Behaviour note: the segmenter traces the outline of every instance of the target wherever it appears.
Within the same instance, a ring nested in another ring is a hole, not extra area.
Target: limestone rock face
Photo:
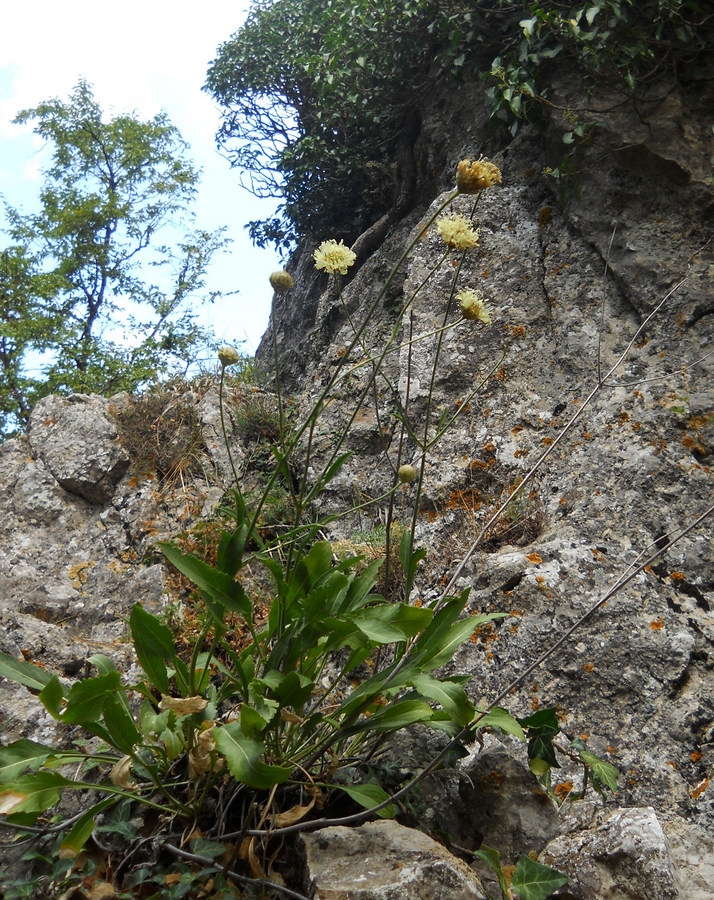
[[[569,895],[581,900],[591,897],[607,897],[613,900],[676,900],[680,895],[677,889],[675,870],[670,858],[664,832],[653,808],[610,810],[597,824],[586,831],[560,836],[549,843],[541,856],[543,863],[557,868],[569,876],[568,889]]]
[[[74,394],[66,398],[51,396],[42,399],[32,412],[28,432],[31,449],[65,490],[98,504],[106,503],[111,497],[118,482],[129,466],[129,457],[120,445],[116,428],[106,413],[107,402],[101,397]]]
[[[583,735],[589,749],[619,769],[618,792],[558,811],[529,776],[526,749],[501,735],[487,735],[483,747],[439,796],[440,772],[429,784],[427,820],[436,823],[456,818],[439,803],[459,806],[454,832],[469,850],[485,842],[509,864],[531,849],[571,875],[562,897],[704,900],[714,880],[714,565],[711,518],[672,543],[712,502],[714,480],[714,266],[711,110],[714,106],[714,80],[709,72],[677,85],[656,85],[635,103],[595,96],[604,123],[576,153],[577,175],[562,187],[543,171],[562,162],[568,110],[592,106],[562,69],[553,76],[544,128],[525,126],[513,138],[487,131],[483,87],[465,79],[458,91],[439,87],[425,110],[417,155],[436,190],[391,230],[384,244],[344,283],[341,299],[326,275],[315,272],[308,245],[290,262],[296,288],[275,299],[273,319],[257,358],[270,373],[276,340],[282,378],[304,414],[354,342],[352,326],[374,303],[409,240],[416,244],[377,304],[352,361],[380,353],[408,304],[394,347],[382,363],[377,392],[360,401],[370,364],[351,371],[312,433],[311,464],[317,469],[352,416],[356,426],[343,447],[355,451],[320,500],[324,516],[389,491],[397,463],[421,464],[421,451],[408,432],[401,444],[399,412],[406,407],[414,434],[444,418],[453,424],[427,454],[417,509],[417,545],[428,550],[411,601],[421,603],[469,589],[468,612],[504,612],[510,615],[474,632],[445,669],[465,677],[474,702],[498,701],[519,717],[554,706],[567,740]],[[150,546],[212,512],[234,476],[223,443],[215,389],[193,399],[203,438],[202,469],[173,480],[129,465],[102,398],[47,398],[35,409],[28,437],[0,446],[0,649],[75,678],[92,652],[122,656],[123,618],[136,600],[160,610],[165,574]],[[416,897],[409,855],[421,840],[386,822],[341,834],[321,832],[305,838],[311,874],[320,898]],[[484,152],[502,168],[503,185],[485,192],[474,211],[472,197],[458,197],[454,208],[481,226],[480,244],[462,260],[449,253],[427,221],[452,190],[457,160]],[[24,689],[1,684],[2,741],[22,735],[45,741],[52,725]],[[458,270],[457,290],[467,287],[484,291],[493,324],[459,322],[453,279]],[[330,525],[330,538],[344,540],[384,524],[387,503]],[[369,846],[394,860],[376,895],[356,893]],[[553,776],[560,798],[580,791],[584,772],[566,759]],[[395,514],[400,525],[410,522],[419,482],[399,488]],[[475,542],[510,489],[527,477],[524,495]],[[446,896],[482,896],[459,866]],[[659,557],[596,610],[617,582],[659,549]],[[252,451],[231,435],[232,456],[241,476]],[[580,621],[576,629],[540,667],[524,672]],[[429,864],[443,892],[449,862]],[[319,868],[330,847],[336,848],[330,872]],[[410,754],[395,752],[399,767],[409,769]],[[225,418],[231,432],[238,421],[229,408]]]
[[[462,862],[448,853],[443,846],[422,833],[404,827],[392,821],[379,821],[354,828],[332,827],[302,837],[306,858],[306,877],[308,889],[314,900],[440,900],[486,900],[486,895],[477,876]]]

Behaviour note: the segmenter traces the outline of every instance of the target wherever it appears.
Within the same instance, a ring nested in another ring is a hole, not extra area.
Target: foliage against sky
[[[112,392],[135,388],[186,363],[195,347],[208,339],[194,323],[188,304],[202,296],[207,264],[223,243],[222,235],[188,230],[185,222],[199,176],[185,155],[186,145],[163,113],[147,121],[128,115],[105,118],[88,84],[81,80],[68,100],[52,99],[19,114],[16,122],[33,121],[35,132],[52,147],[52,161],[45,171],[38,212],[31,214],[7,207],[9,241],[0,255],[0,417],[3,431],[25,421],[38,397],[54,391]],[[146,277],[146,268],[138,268],[142,261],[170,271],[170,289],[163,289]],[[26,374],[27,354],[45,353],[49,366],[38,378]],[[181,226],[183,236],[172,247],[161,242],[162,231],[168,224]]]
[[[270,242],[289,247],[302,236],[353,239],[390,207],[399,189],[394,152],[411,111],[421,109],[425,95],[439,78],[485,77],[492,116],[515,131],[521,119],[537,114],[545,93],[540,74],[557,60],[574,60],[589,92],[604,83],[627,96],[645,87],[652,77],[677,77],[679,70],[706,49],[712,18],[707,5],[693,0],[603,0],[527,3],[520,0],[258,0],[242,28],[221,46],[208,72],[206,88],[224,108],[224,123],[217,137],[246,184],[260,196],[279,196],[283,202],[280,217],[251,223],[251,234],[260,247]]]

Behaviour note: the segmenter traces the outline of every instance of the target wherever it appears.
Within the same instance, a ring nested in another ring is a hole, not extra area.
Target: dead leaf
[[[308,806],[296,805],[284,812],[276,814],[274,818],[274,823],[275,827],[285,827],[293,824],[299,821],[307,815],[315,804],[316,799],[314,796]]]
[[[0,814],[10,814],[19,806],[24,802],[27,795],[8,791],[0,794]]]
[[[200,712],[206,709],[208,702],[205,698],[197,696],[186,698],[173,698],[167,695],[163,694],[159,707],[162,711],[169,710],[173,710],[177,716],[182,716]]]
[[[121,788],[129,790],[133,790],[137,788],[137,783],[130,779],[131,768],[134,761],[128,756],[123,756],[113,767],[110,773],[110,779],[113,784]]]

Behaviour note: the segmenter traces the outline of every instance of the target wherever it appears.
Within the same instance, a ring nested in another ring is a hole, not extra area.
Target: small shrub
[[[143,472],[155,472],[160,482],[170,482],[181,477],[182,473],[201,473],[204,468],[203,464],[204,442],[194,403],[182,399],[181,395],[157,388],[137,398],[133,398],[115,416],[122,445],[131,458],[134,469]]]

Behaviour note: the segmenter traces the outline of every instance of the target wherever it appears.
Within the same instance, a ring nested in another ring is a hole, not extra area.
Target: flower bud
[[[272,273],[269,277],[269,280],[274,292],[279,294],[287,292],[293,287],[294,283],[292,276],[286,270],[281,270]]]
[[[223,369],[240,361],[240,355],[234,347],[222,347],[218,352],[218,357]]]
[[[408,484],[412,482],[416,479],[417,475],[416,469],[411,464],[404,464],[398,470],[398,477],[401,484]]]

